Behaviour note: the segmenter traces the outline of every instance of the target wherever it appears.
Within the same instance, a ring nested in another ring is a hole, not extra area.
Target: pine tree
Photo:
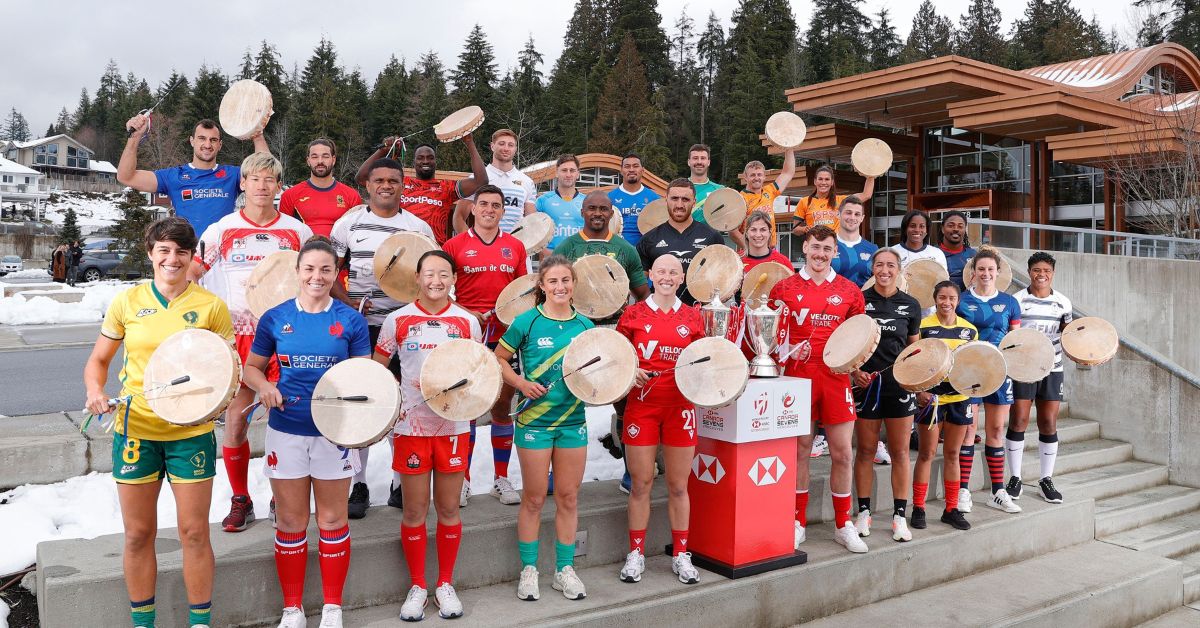
[[[626,34],[632,36],[639,56],[646,70],[652,91],[665,84],[670,77],[671,69],[669,58],[670,45],[666,33],[662,27],[657,0],[613,0],[610,6],[610,15],[611,31],[607,35],[607,39],[610,43],[609,58],[616,57]]]
[[[132,269],[140,270],[144,276],[149,273],[150,265],[143,241],[145,230],[154,220],[154,214],[151,209],[145,206],[145,200],[141,193],[130,189],[125,194],[118,206],[123,215],[110,230],[111,235],[117,240],[117,248],[128,252],[122,263]]]
[[[1067,0],[1029,0],[1022,18],[1014,22],[1008,56],[1010,67],[1020,69],[1057,63],[1111,52],[1107,37],[1094,19],[1090,24]]]
[[[57,128],[53,122],[48,127],[43,137],[51,137],[58,134]]]
[[[881,8],[877,16],[877,20],[867,35],[868,46],[868,56],[870,60],[870,69],[877,70],[888,68],[898,64],[899,54],[903,44],[891,22],[886,8]]]
[[[372,142],[377,142],[389,135],[401,132],[404,127],[404,118],[410,103],[408,72],[403,61],[399,60],[393,55],[378,75],[371,91],[368,121],[368,136]]]
[[[1194,51],[1200,50],[1200,0],[1170,0],[1170,22],[1166,30],[1167,34],[1167,40],[1180,44]]]
[[[696,52],[700,77],[700,85],[703,97],[700,109],[699,142],[704,143],[709,135],[713,125],[711,119],[713,88],[717,77],[727,58],[725,29],[714,11],[710,11],[706,25],[696,44]]]
[[[64,134],[69,133],[73,125],[73,121],[71,116],[66,107],[63,107],[60,112],[54,124],[55,134]]]
[[[155,102],[159,102],[154,113],[161,115],[159,116],[177,117],[189,97],[191,91],[190,82],[185,75],[173,69],[170,77],[160,84],[156,90],[154,96]]]
[[[13,107],[0,132],[0,139],[21,142],[29,141],[31,138],[31,132],[28,123],[23,115]]]
[[[64,220],[63,225],[59,232],[58,244],[70,244],[78,240],[82,244],[84,240],[80,229],[77,223],[77,215],[73,207],[68,206],[64,216]]]
[[[285,168],[291,172],[302,173],[306,171],[305,156],[299,147],[316,137],[327,137],[342,145],[342,131],[347,125],[346,119],[348,112],[343,96],[344,77],[343,72],[337,61],[337,55],[334,45],[328,39],[322,38],[300,74],[299,87],[295,99],[295,114],[291,121],[290,131],[297,140],[295,147],[286,155]]]
[[[697,62],[695,23],[685,9],[676,20],[671,39],[671,77],[659,92],[659,102],[664,111],[667,131],[665,140],[669,155],[686,156],[689,146],[701,140],[702,109],[705,97],[701,79],[701,70]],[[666,178],[680,169],[676,165],[668,172],[657,172]]]
[[[556,138],[560,151],[578,153],[585,151],[592,134],[591,124],[595,117],[597,101],[613,58],[609,53],[605,37],[609,29],[608,0],[577,0],[573,14],[565,30],[562,52],[557,60],[551,73],[547,92],[555,96],[546,105],[545,115],[550,125],[550,137]]]
[[[865,35],[871,27],[871,22],[858,7],[863,0],[815,0],[813,15],[804,39],[803,64],[805,71],[804,80],[809,83],[818,83],[862,72],[869,68],[862,52],[868,48]]]
[[[475,105],[482,107],[485,112],[493,110],[497,100],[495,85],[498,81],[497,67],[493,47],[488,41],[482,27],[477,23],[473,27],[466,40],[456,68],[449,73],[454,86],[452,96],[455,106],[460,107]]]
[[[436,53],[431,51],[421,56],[413,70],[413,76],[409,79],[417,98],[412,101],[406,129],[427,129],[432,127],[450,112],[450,104],[447,91],[444,66]]]
[[[1006,52],[1007,43],[1001,34],[1002,15],[994,0],[972,0],[966,12],[960,16],[958,29],[955,40],[955,53],[965,57],[989,63],[996,63],[1003,59]]]
[[[544,56],[537,50],[534,39],[530,36],[519,55],[517,67],[508,73],[502,82],[499,92],[504,98],[496,117],[497,123],[514,131],[518,137],[517,163],[530,164],[552,158],[556,153],[554,141],[549,134],[549,122],[544,114],[546,89],[540,67],[544,62]]]
[[[182,105],[181,114],[188,136],[192,133],[194,124],[201,119],[215,119],[220,107],[220,103],[228,87],[228,80],[218,68],[210,68],[206,65],[201,65],[187,98]],[[233,146],[227,146],[223,148],[223,153]]]
[[[645,131],[640,125],[654,118],[654,113],[647,111],[653,107],[648,79],[632,35],[626,33],[617,61],[610,72],[597,105],[597,114],[593,125],[594,133],[588,145],[588,152],[600,152],[620,155],[633,149]],[[649,167],[644,160],[643,165]]]
[[[276,116],[280,121],[289,113],[293,91],[288,82],[287,74],[281,62],[280,56],[276,48],[264,39],[254,59],[254,65],[251,77],[268,88],[272,96],[273,108],[275,112],[272,123],[276,122]],[[271,130],[269,125],[268,132]]]
[[[1138,2],[1133,3],[1143,10],[1135,34],[1135,46],[1140,47],[1148,47],[1167,41],[1167,32],[1169,24],[1169,12],[1161,9],[1156,2]]]
[[[248,46],[244,52],[241,69],[238,76],[238,80],[253,79],[254,67],[254,60],[251,54],[250,49]]]
[[[82,126],[86,124],[90,116],[91,102],[87,88],[82,87],[79,100],[76,106],[75,112],[72,117],[72,123],[69,131],[73,134],[77,133]]]
[[[955,35],[953,24],[949,18],[938,14],[932,0],[924,0],[914,16],[911,30],[900,58],[905,64],[952,54]]]

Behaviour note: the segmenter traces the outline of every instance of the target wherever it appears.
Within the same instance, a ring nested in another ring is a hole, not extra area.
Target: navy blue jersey
[[[176,215],[185,219],[191,224],[197,236],[201,236],[208,227],[226,215],[233,213],[236,201],[240,193],[240,167],[219,164],[214,169],[198,170],[187,163],[177,166],[156,170],[157,194],[168,195]]]
[[[880,325],[881,333],[880,342],[869,360],[860,369],[867,372],[878,372],[893,365],[899,355],[908,344],[909,337],[919,335],[921,320],[921,305],[915,298],[902,291],[898,291],[890,297],[883,297],[873,286],[863,291],[865,306],[865,313],[873,318]]]
[[[958,314],[976,327],[979,334],[979,339],[998,346],[1003,338],[1013,326],[1019,326],[1021,319],[1021,310],[1019,302],[1011,295],[1001,291],[987,299],[982,298],[973,290],[968,290],[962,293],[957,310]]]
[[[861,238],[857,243],[850,245],[838,238],[837,243],[837,255],[832,263],[835,272],[853,282],[860,287],[872,276],[871,257],[880,248],[873,243]]]
[[[372,352],[367,323],[364,317],[352,308],[333,298],[330,306],[320,313],[303,312],[294,298],[267,311],[259,321],[251,351],[260,356],[278,355],[280,376],[277,387],[284,398],[299,397],[303,400],[270,411],[269,425],[272,429],[289,434],[305,436],[320,436],[311,415],[309,398],[323,374],[332,366],[353,356],[370,356]]]
[[[945,256],[950,281],[955,282],[959,287],[961,291],[966,289],[964,282],[963,274],[966,263],[975,256],[977,250],[971,247],[963,247],[960,251],[955,252],[940,246]]]

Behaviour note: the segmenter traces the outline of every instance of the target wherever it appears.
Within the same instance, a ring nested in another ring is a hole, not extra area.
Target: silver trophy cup
[[[721,302],[719,292],[714,290],[712,301],[702,306],[701,311],[705,335],[711,337],[727,337],[732,310]]]
[[[778,346],[778,332],[781,321],[780,311],[773,310],[764,303],[758,307],[747,311],[746,316],[746,335],[756,355],[750,362],[750,377],[780,377],[780,368],[771,356]]]

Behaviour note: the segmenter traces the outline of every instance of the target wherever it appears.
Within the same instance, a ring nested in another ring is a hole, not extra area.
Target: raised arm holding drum
[[[363,203],[357,189],[340,182],[333,175],[333,169],[337,162],[336,144],[329,138],[318,138],[308,143],[306,163],[310,171],[309,177],[284,191],[280,197],[279,206],[280,213],[297,218],[309,226],[315,234],[328,237],[336,221],[353,208]]]
[[[819,225],[825,225],[836,231],[839,229],[838,208],[845,196],[836,193],[835,173],[831,166],[823,165],[816,169],[813,176],[813,192],[800,200],[796,207],[792,232],[796,235],[802,235],[809,228]],[[865,203],[869,204],[874,191],[875,177],[867,176],[862,191],[854,194]]]
[[[505,213],[500,222],[501,231],[511,234],[521,217],[536,212],[536,188],[532,180],[515,165],[518,139],[516,133],[508,129],[500,129],[492,133],[490,147],[492,154],[492,161],[483,169],[486,176],[479,184],[488,183],[499,188],[505,197]],[[455,207],[452,225],[455,233],[463,233],[467,228],[467,217],[471,211],[471,205],[468,201],[473,201],[473,195],[465,194]]]
[[[778,246],[778,241],[774,224],[774,202],[787,188],[794,177],[796,169],[795,148],[789,147],[784,149],[784,160],[782,169],[774,181],[766,183],[766,166],[758,160],[747,162],[743,171],[746,187],[740,193],[746,201],[746,215],[759,210],[766,212],[771,218],[770,246]],[[745,222],[729,234],[739,250],[746,249]]]
[[[681,261],[686,273],[694,257],[706,247],[715,244],[724,245],[724,239],[719,232],[707,225],[692,220],[692,211],[695,201],[694,187],[689,180],[680,178],[670,182],[667,192],[668,221],[645,233],[636,246],[643,268],[650,268],[658,257],[665,254],[672,254]],[[676,289],[684,304],[693,305],[696,299],[687,291],[685,282]]]

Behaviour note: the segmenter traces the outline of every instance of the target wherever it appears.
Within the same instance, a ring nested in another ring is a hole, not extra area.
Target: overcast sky
[[[303,64],[323,34],[333,42],[345,67],[359,66],[371,81],[392,54],[412,60],[427,50],[435,50],[449,67],[455,64],[466,35],[476,21],[481,23],[494,48],[501,71],[515,63],[517,53],[531,33],[546,62],[546,74],[563,47],[563,32],[575,4],[570,0],[456,0],[432,2],[342,0],[334,2],[255,0],[235,3],[111,2],[29,0],[22,2],[3,2],[4,27],[0,42],[4,60],[0,88],[0,110],[5,117],[13,106],[27,117],[34,136],[40,136],[64,105],[73,112],[82,86],[93,95],[108,59],[115,59],[123,74],[132,71],[155,87],[176,68],[193,77],[203,62],[234,74],[248,45],[256,50],[263,38],[277,46],[287,68]],[[701,27],[713,10],[727,27],[737,0],[658,0],[667,33],[685,9]],[[1128,40],[1129,0],[1072,0],[1089,20],[1094,12],[1106,29],[1114,27]],[[873,15],[886,4],[902,39],[921,0],[864,0],[863,11]],[[1005,22],[1005,31],[1023,11],[1026,0],[997,0]],[[968,0],[936,0],[939,12],[955,19],[968,7]],[[790,1],[801,32],[805,30],[813,5],[807,0]]]

